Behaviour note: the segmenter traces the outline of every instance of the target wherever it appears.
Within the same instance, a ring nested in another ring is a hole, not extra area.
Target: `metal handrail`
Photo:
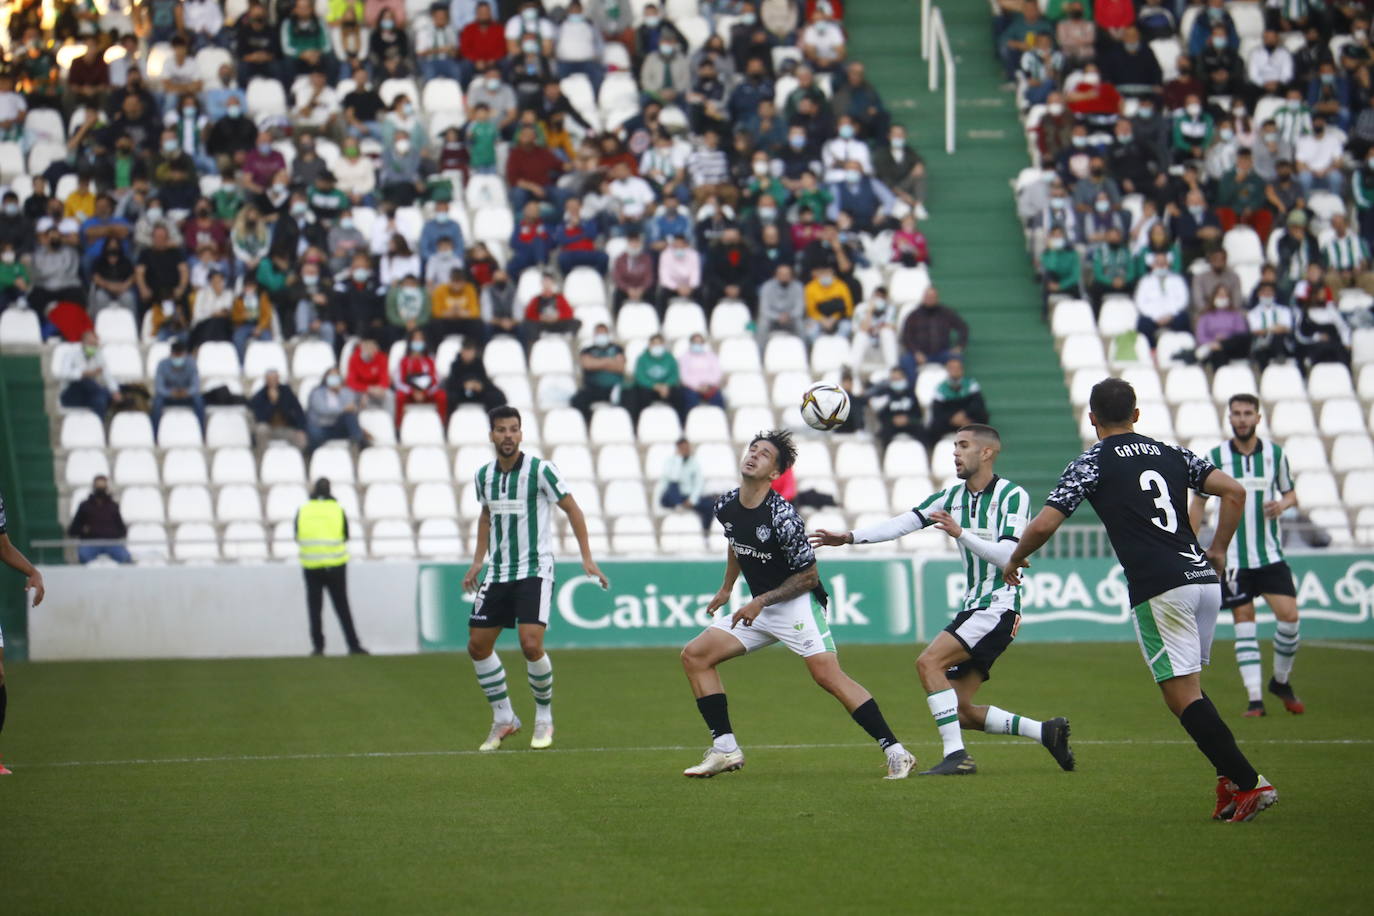
[[[931,0],[922,0],[921,18],[922,22],[921,50],[922,56],[928,63],[928,90],[935,93],[940,87],[940,73],[942,64],[945,84],[945,149],[947,154],[953,154],[956,149],[956,67],[942,13],[939,7],[932,4]]]

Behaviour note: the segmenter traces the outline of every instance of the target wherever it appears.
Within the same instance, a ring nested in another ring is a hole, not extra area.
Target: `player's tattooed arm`
[[[818,567],[814,564],[791,575],[778,587],[754,598],[735,612],[731,619],[731,628],[741,622],[748,626],[752,626],[752,622],[764,608],[802,596],[816,588],[820,581]]]

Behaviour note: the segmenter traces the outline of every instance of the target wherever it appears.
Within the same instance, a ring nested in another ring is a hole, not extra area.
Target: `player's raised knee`
[[[532,661],[536,661],[544,655],[544,650],[540,639],[522,636],[520,640],[521,651],[527,660]]]

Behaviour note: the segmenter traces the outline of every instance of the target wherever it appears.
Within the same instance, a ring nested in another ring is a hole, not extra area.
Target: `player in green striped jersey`
[[[1040,722],[995,707],[974,705],[971,698],[990,676],[990,667],[1015,638],[1020,619],[1020,588],[1005,583],[1002,572],[1026,524],[1030,503],[1026,490],[996,475],[993,466],[1002,446],[999,434],[990,426],[972,423],[957,431],[954,443],[956,473],[962,482],[929,496],[919,507],[868,528],[841,533],[819,529],[810,536],[815,546],[887,542],[932,525],[954,538],[963,556],[967,588],[964,601],[951,622],[916,659],[918,672],[943,743],[943,761],[921,775],[959,775],[976,773],[976,765],[964,747],[962,728],[1027,737],[1041,742],[1065,771],[1075,768],[1069,742],[1069,721],[1062,717]]]
[[[493,710],[493,726],[479,750],[494,751],[522,726],[509,701],[505,671],[494,649],[502,628],[518,628],[519,642],[527,663],[528,680],[537,708],[531,748],[542,749],[552,745],[553,725],[551,706],[553,675],[551,663],[543,645],[552,596],[554,528],[550,508],[554,504],[565,513],[580,549],[583,571],[607,589],[608,583],[591,555],[584,516],[552,463],[521,452],[521,413],[511,406],[490,410],[490,438],[496,450],[496,460],[479,469],[474,479],[481,507],[474,560],[463,580],[464,591],[475,593],[468,648],[479,683]],[[478,583],[489,548],[490,559],[479,589]]]
[[[1273,674],[1267,688],[1295,715],[1306,709],[1295,694],[1289,680],[1300,639],[1294,577],[1283,556],[1278,519],[1283,512],[1297,505],[1295,489],[1284,450],[1275,443],[1262,441],[1256,434],[1261,415],[1259,398],[1251,394],[1237,394],[1230,398],[1228,408],[1233,437],[1210,451],[1208,457],[1213,464],[1239,481],[1247,491],[1244,516],[1229,547],[1222,605],[1232,611],[1235,630],[1235,654],[1249,700],[1245,716],[1265,716],[1261,690],[1262,660],[1257,637],[1254,597],[1261,594],[1276,617]],[[1194,531],[1200,531],[1206,498],[1195,493],[1190,504],[1190,518]]]

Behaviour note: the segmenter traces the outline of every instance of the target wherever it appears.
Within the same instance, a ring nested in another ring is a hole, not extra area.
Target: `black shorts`
[[[1290,568],[1286,562],[1280,561],[1262,567],[1228,571],[1222,581],[1222,608],[1231,609],[1251,603],[1258,597],[1265,595],[1296,597],[1295,582]]]
[[[953,680],[961,679],[971,671],[978,671],[985,681],[990,678],[990,668],[1015,638],[1021,615],[1015,610],[983,609],[960,612],[945,629],[967,650],[971,657],[947,670],[946,677]]]
[[[485,582],[477,591],[468,625],[473,628],[514,628],[517,623],[548,626],[553,580],[540,577],[531,577],[510,582],[498,583]]]

